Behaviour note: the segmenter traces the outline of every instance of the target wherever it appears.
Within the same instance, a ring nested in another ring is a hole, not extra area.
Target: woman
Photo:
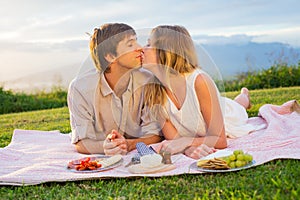
[[[226,136],[237,137],[248,133],[254,129],[246,124],[248,117],[246,110],[250,105],[250,102],[247,89],[243,88],[240,95],[234,101],[227,98],[221,97],[219,92],[213,80],[203,71],[199,67],[195,48],[191,37],[187,30],[181,26],[169,26],[165,25],[154,28],[148,41],[148,47],[144,49],[144,58],[143,67],[152,72],[157,77],[157,82],[147,86],[145,94],[146,104],[149,108],[153,117],[160,122],[163,134],[166,140],[160,144],[157,150],[165,150],[169,151],[173,154],[183,152],[187,155],[193,158],[198,158],[207,154],[215,151],[214,148],[222,149],[227,147]]]

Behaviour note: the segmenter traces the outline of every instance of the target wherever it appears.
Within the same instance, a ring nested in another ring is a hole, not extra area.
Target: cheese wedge
[[[100,161],[97,162],[102,165],[102,168],[108,167],[118,162],[122,159],[122,155],[115,155],[113,156],[112,156],[108,158],[104,159]]]
[[[156,167],[162,165],[162,159],[163,159],[161,155],[159,154],[147,154],[149,155],[145,155],[140,158],[141,163],[141,167],[142,166],[146,168],[151,168]]]

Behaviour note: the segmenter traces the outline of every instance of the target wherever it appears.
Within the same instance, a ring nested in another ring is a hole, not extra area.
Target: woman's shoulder
[[[211,81],[212,80],[210,76],[204,71],[200,69],[197,69],[193,71],[189,76],[190,80],[191,78],[196,85],[196,83],[198,84],[202,84],[208,81]]]
[[[195,76],[194,85],[196,90],[202,89],[201,90],[213,87],[214,88],[215,88],[215,84],[212,78],[205,72],[201,70],[198,71],[194,73],[196,73]]]

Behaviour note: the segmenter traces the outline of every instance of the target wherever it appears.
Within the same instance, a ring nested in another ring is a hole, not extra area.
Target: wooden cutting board
[[[176,166],[172,164],[163,164],[156,167],[150,168],[143,167],[141,164],[135,164],[137,165],[132,165],[128,167],[128,171],[135,174],[147,174],[163,172],[172,170],[176,168]]]

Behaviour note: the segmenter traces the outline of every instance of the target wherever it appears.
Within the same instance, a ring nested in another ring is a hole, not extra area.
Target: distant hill
[[[284,61],[290,64],[297,64],[300,59],[300,48],[293,48],[287,44],[277,43],[264,43],[245,42],[241,43],[231,43],[209,44],[202,45],[196,44],[200,64],[203,68],[206,71],[211,75],[219,79],[228,79],[241,72],[252,71],[269,68],[273,63]],[[81,63],[70,65],[34,74],[10,81],[4,82],[4,88],[9,89],[25,91],[48,90],[53,86],[61,86],[67,88],[70,82],[78,73],[82,67]],[[85,66],[92,67],[93,66],[90,60],[85,62]]]
[[[4,83],[4,88],[7,89],[11,89],[15,91],[26,92],[37,92],[42,90],[45,91],[49,91],[51,90],[53,86],[58,86],[67,89],[68,86],[71,80],[76,76],[78,72],[80,67],[80,63],[78,63],[78,65],[75,64],[54,69],[36,73],[19,78],[14,80],[8,81]]]
[[[222,75],[223,79],[232,77],[238,73],[250,71],[255,71],[268,68],[275,63],[285,62],[289,64],[297,64],[300,60],[300,48],[293,48],[288,45],[280,43],[259,43],[249,42],[245,44],[222,44],[218,45],[214,44],[204,45],[203,46],[214,62]],[[198,44],[197,48],[199,53],[199,48],[202,49]],[[201,66],[201,57],[200,57],[199,61]],[[210,67],[203,66],[204,69]]]

